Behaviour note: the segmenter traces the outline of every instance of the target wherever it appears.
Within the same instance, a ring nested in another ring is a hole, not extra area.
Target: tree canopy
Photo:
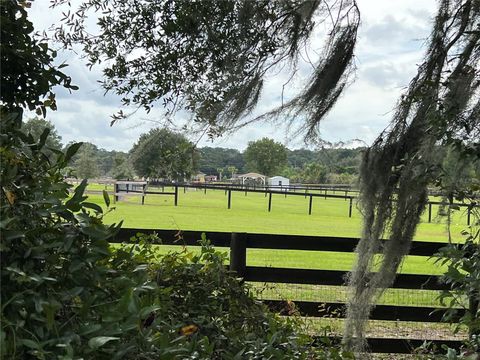
[[[142,177],[148,177],[156,179],[160,179],[182,181],[189,178],[196,169],[197,165],[197,155],[194,145],[190,142],[182,135],[165,128],[157,128],[151,130],[147,133],[141,135],[138,141],[133,147],[130,153],[131,162],[137,174]]]
[[[268,138],[262,138],[260,140],[249,142],[244,154],[247,168],[250,171],[255,171],[263,174],[269,176],[275,175],[276,171],[280,170],[283,166],[287,164],[287,150],[284,145]]]
[[[194,124],[207,129],[212,137],[243,125],[260,97],[265,77],[270,69],[278,65],[290,65],[293,73],[299,56],[315,26],[324,23],[330,28],[330,33],[311,79],[299,96],[282,105],[282,110],[290,111],[291,121],[297,115],[308,113],[307,122],[301,127],[308,136],[313,136],[318,122],[335,103],[345,86],[352,66],[353,53],[359,21],[359,12],[355,1],[322,1],[290,0],[281,2],[240,0],[213,0],[194,2],[187,0],[159,0],[151,2],[141,2],[134,0],[86,0],[76,9],[66,12],[63,24],[57,28],[56,38],[67,46],[80,45],[91,66],[102,63],[104,67],[103,88],[123,96],[123,104],[143,107],[148,111],[160,100],[169,115],[182,108],[193,114]],[[92,11],[98,19],[96,29],[90,29],[87,24]],[[67,1],[55,0],[57,7]]]

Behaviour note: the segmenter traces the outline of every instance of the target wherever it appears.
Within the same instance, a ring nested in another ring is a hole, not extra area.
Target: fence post
[[[327,190],[326,188],[324,193],[325,197],[325,201],[327,198]]]
[[[229,189],[228,192],[228,209],[232,208],[231,207],[231,189]]]
[[[174,190],[175,190],[174,193],[174,206],[177,206],[178,204],[178,185],[175,185]]]
[[[312,207],[313,197],[310,193],[309,206],[309,215],[311,215],[312,211]]]
[[[354,198],[350,197],[349,210],[349,218],[353,217],[352,216],[352,207],[353,199]]]
[[[429,202],[428,222],[431,223],[432,208],[432,204],[430,203]]]
[[[467,210],[467,225],[470,226],[471,220],[471,212],[472,206],[473,205],[469,204]]]
[[[478,292],[477,295],[473,290],[469,297],[469,311],[472,318],[472,320],[476,318],[479,311],[480,305],[480,301],[478,297],[479,296]],[[469,338],[471,339],[475,335],[480,335],[480,331],[478,329],[476,330],[472,329],[470,326],[469,331]]]
[[[268,208],[268,212],[272,211],[271,210],[272,196],[272,192],[269,193]]]
[[[245,276],[246,266],[246,233],[231,233],[230,252],[230,270],[236,272],[238,276],[243,277]]]

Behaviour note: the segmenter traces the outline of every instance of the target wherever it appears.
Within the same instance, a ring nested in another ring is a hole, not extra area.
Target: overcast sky
[[[369,145],[388,124],[397,99],[408,84],[422,58],[436,8],[436,0],[408,0],[394,1],[358,0],[362,20],[356,52],[357,70],[354,83],[348,88],[324,121],[321,127],[322,139],[333,142],[347,142],[354,139],[360,139]],[[71,52],[60,54],[59,59],[69,64],[65,71],[81,89],[70,94],[62,89],[56,90],[58,111],[48,113],[47,118],[54,123],[65,144],[71,141],[89,141],[104,149],[128,151],[141,133],[148,131],[162,115],[161,109],[155,110],[148,115],[140,111],[127,120],[110,128],[111,115],[120,109],[120,99],[113,95],[105,95],[97,82],[101,77],[100,69],[88,70],[79,56]],[[233,135],[221,138],[212,143],[207,138],[199,140],[199,146],[215,146],[245,149],[249,141],[270,137],[285,144],[291,149],[305,146],[301,139],[288,139],[285,128],[264,124],[256,124],[245,128]],[[34,1],[30,16],[37,30],[43,30],[60,20],[61,14],[50,9],[46,0]],[[269,78],[259,103],[257,114],[279,104],[281,87],[286,78],[282,74]],[[321,50],[321,41],[316,37],[311,44],[310,58],[314,61],[315,49]],[[289,91],[293,94],[301,81],[302,75]],[[303,75],[311,65],[303,64]]]

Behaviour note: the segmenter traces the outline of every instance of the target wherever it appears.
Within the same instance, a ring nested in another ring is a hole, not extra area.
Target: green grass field
[[[272,195],[272,211],[268,213],[268,198],[259,193],[250,193],[246,196],[241,192],[232,192],[232,208],[227,211],[227,198],[223,190],[208,190],[206,195],[203,190],[187,189],[185,194],[182,188],[179,192],[179,200],[177,208],[173,206],[173,196],[146,195],[145,205],[140,206],[140,196],[130,195],[115,205],[116,210],[107,216],[106,222],[116,222],[123,219],[125,227],[217,231],[237,231],[257,233],[315,235],[346,237],[358,237],[361,229],[361,217],[355,205],[352,218],[348,218],[349,202],[342,199],[314,198],[313,202],[312,215],[308,215],[308,197],[296,196]],[[423,222],[419,227],[415,239],[426,241],[445,241],[448,237],[446,225],[434,218],[432,223],[427,223],[427,214],[423,215]],[[461,240],[460,231],[466,227],[466,216],[461,210],[454,214],[451,229],[454,240]],[[102,204],[101,195],[91,195],[91,200]],[[95,185],[88,188],[98,190],[103,189],[104,185]],[[434,206],[435,215],[439,206]]]
[[[361,230],[361,216],[355,205],[352,218],[348,217],[349,202],[342,199],[314,198],[313,203],[312,215],[308,215],[308,197],[289,195],[273,195],[272,204],[272,212],[268,212],[268,198],[259,193],[232,192],[232,208],[227,210],[227,197],[223,190],[200,190],[179,188],[178,207],[173,206],[173,196],[164,195],[146,195],[145,205],[140,205],[140,196],[130,195],[112,205],[116,209],[105,217],[106,223],[114,223],[124,220],[124,227],[152,229],[166,229],[237,232],[309,235],[345,237],[358,237]],[[290,250],[271,250],[249,249],[247,255],[247,264],[251,266],[264,266],[334,270],[350,270],[354,262],[354,253],[321,252]],[[287,298],[320,301],[344,301],[346,296],[345,288],[337,287],[328,287],[302,286],[290,286],[274,284],[264,290],[261,297],[270,298]],[[409,305],[438,305],[435,291],[389,290],[382,298],[381,303]],[[422,223],[419,227],[415,239],[426,241],[447,241],[448,235],[445,221],[435,217],[439,207],[434,206],[434,214],[432,223],[427,223],[427,214],[423,215]],[[408,256],[401,268],[401,273],[428,274],[440,274],[445,270],[435,265],[433,259],[426,257]],[[452,216],[451,234],[455,241],[462,241],[460,231],[466,227],[466,214],[459,211]],[[89,200],[103,205],[103,197],[99,194],[91,194]],[[89,190],[103,190],[105,185],[89,185]],[[171,251],[177,247],[163,246],[161,251]]]

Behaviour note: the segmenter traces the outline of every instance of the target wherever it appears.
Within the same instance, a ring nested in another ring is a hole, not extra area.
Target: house
[[[290,182],[288,178],[281,176],[275,176],[268,179],[268,185],[274,187],[281,188],[279,189],[284,188],[288,189]]]
[[[205,178],[206,174],[205,174],[201,172],[198,173],[192,177],[192,181],[198,183],[203,183],[205,182]]]
[[[206,175],[205,177],[205,181],[208,182],[216,182],[217,180],[217,176],[215,175]]]

